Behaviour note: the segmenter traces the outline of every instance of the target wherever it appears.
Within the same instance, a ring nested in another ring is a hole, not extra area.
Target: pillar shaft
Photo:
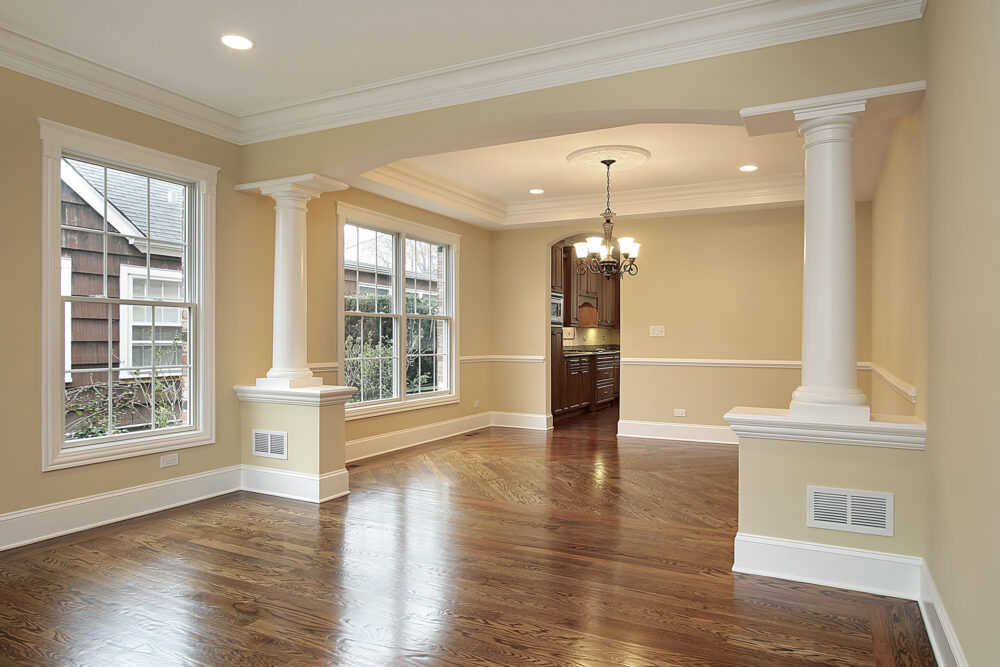
[[[276,204],[273,315],[272,367],[267,373],[267,378],[287,380],[307,380],[313,377],[307,365],[307,257],[306,218],[309,195],[298,192],[273,193]]]
[[[237,191],[258,192],[275,200],[275,244],[274,269],[272,366],[264,378],[258,378],[255,385],[272,389],[291,389],[322,386],[322,379],[314,377],[307,363],[307,206],[309,200],[320,197],[322,193],[346,189],[346,184],[318,173],[295,176],[238,185]]]
[[[799,132],[805,137],[805,234],[803,284],[802,373],[801,386],[794,392],[790,408],[791,415],[832,419],[869,420],[867,398],[857,385],[856,253],[853,150],[854,130],[859,114],[855,112],[797,115]]]

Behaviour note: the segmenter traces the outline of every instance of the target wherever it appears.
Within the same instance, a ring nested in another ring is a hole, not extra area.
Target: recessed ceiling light
[[[739,171],[744,172],[754,172],[758,170],[758,165],[748,164],[739,167]]]
[[[529,190],[529,193],[535,195],[542,194],[545,192],[544,189],[538,188],[533,188]]]
[[[228,34],[221,37],[221,42],[228,47],[237,50],[247,50],[253,47],[253,42],[244,36],[232,34]]]

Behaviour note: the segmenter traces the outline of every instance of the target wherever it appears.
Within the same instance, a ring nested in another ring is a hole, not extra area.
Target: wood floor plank
[[[648,665],[769,667],[775,665],[934,665],[934,658],[915,602],[731,573],[737,507],[737,449],[732,446],[657,442],[615,437],[616,410],[610,409],[561,423],[553,433],[491,428],[370,459],[350,466],[352,495],[319,506],[242,492],[0,553],[0,664],[37,665],[462,665]]]

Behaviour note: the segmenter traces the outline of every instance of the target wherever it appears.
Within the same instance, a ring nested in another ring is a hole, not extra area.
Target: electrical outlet
[[[473,405],[474,409],[478,409],[480,406],[480,402],[479,400],[475,400],[473,403]]]
[[[172,453],[160,456],[160,467],[162,468],[175,466],[179,464],[179,453]]]
[[[682,408],[675,408],[672,414],[676,417],[686,417],[686,409]]]
[[[652,337],[665,337],[665,326],[660,325],[658,326],[649,326],[649,335]]]

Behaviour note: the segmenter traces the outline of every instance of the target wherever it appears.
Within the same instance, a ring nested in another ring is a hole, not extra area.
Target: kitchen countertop
[[[607,349],[609,350],[586,350],[574,351],[572,350],[563,352],[563,356],[591,356],[605,354],[618,354],[619,350]]]

